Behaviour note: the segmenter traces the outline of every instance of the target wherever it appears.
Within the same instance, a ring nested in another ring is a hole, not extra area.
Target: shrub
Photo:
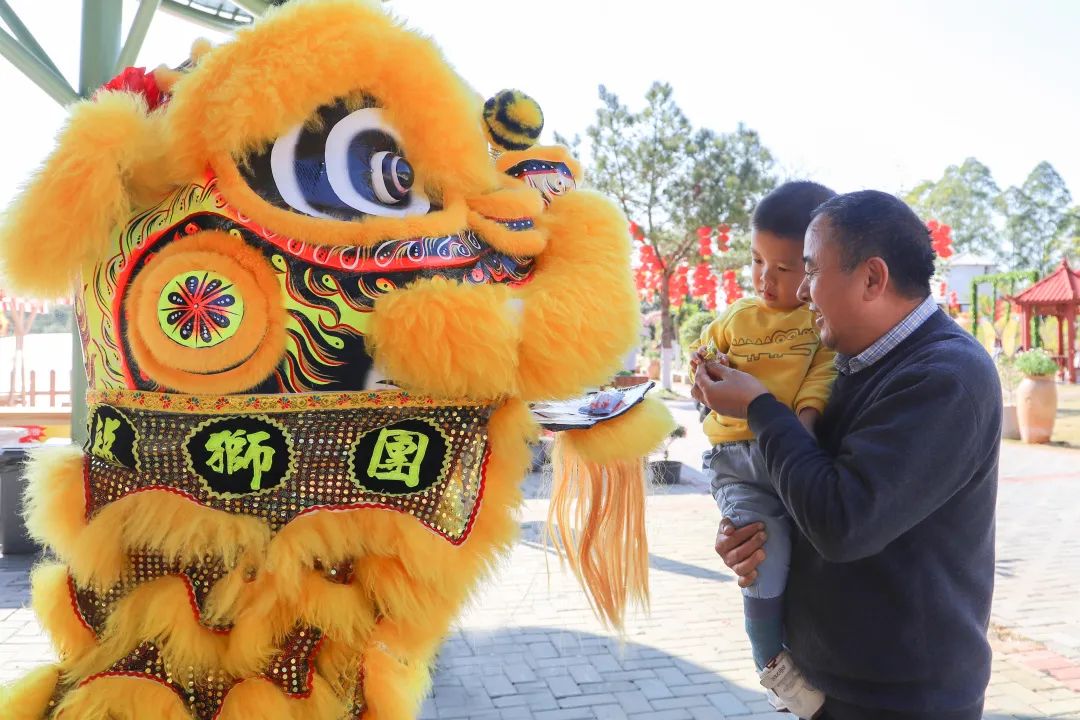
[[[1042,377],[1056,374],[1059,368],[1055,360],[1043,349],[1037,348],[1016,354],[1014,362],[1016,369],[1027,377]]]
[[[679,339],[681,346],[684,350],[699,339],[704,328],[715,318],[714,314],[706,312],[699,312],[691,315],[684,320],[679,329]]]

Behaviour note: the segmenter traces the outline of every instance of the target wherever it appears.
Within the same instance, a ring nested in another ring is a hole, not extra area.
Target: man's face
[[[843,271],[838,244],[832,239],[833,230],[827,218],[819,216],[808,227],[804,245],[805,278],[799,289],[799,296],[817,315],[815,323],[824,345],[844,354],[857,354],[862,349],[852,347],[851,337],[857,325],[863,299],[860,283],[861,273]]]

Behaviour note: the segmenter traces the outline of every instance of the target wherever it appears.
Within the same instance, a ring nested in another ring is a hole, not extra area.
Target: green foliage
[[[960,165],[947,167],[941,179],[935,182],[923,182],[906,195],[905,200],[924,220],[935,219],[952,227],[953,250],[959,253],[969,253],[999,257],[1002,251],[998,237],[1000,232],[996,229],[1001,213],[999,202],[1001,192],[988,167],[974,158],[968,158]]]
[[[1069,249],[1068,237],[1075,224],[1075,216],[1070,209],[1072,198],[1062,178],[1048,162],[1041,162],[1029,175],[1020,188],[1011,187],[1003,194],[999,204],[1006,214],[1005,234],[1011,245],[1010,263],[1013,268],[1035,270],[1041,275],[1048,274]]]
[[[999,296],[1008,297],[1015,295],[1018,289],[1035,283],[1039,278],[1038,272],[1031,270],[1016,270],[1008,272],[978,276],[972,279],[970,288],[971,306],[971,332],[977,335],[980,322],[980,314],[989,314],[991,326],[994,322],[994,308]],[[1042,344],[1037,317],[1032,317],[1032,342],[1037,347]],[[992,298],[985,301],[980,299],[979,287],[983,285],[991,285]],[[1011,303],[1006,312],[1006,324],[1011,314]],[[1000,334],[995,326],[995,333],[1000,339]]]
[[[716,317],[715,314],[706,312],[698,312],[690,316],[680,324],[679,333],[680,346],[685,349],[699,339],[704,328]]]
[[[1066,229],[1065,234],[1066,238],[1067,252],[1074,268],[1080,267],[1080,206],[1075,206],[1069,210],[1066,222]]]
[[[668,297],[669,279],[680,262],[696,262],[698,227],[726,223],[736,230],[745,230],[753,205],[775,185],[774,160],[756,132],[740,125],[732,134],[694,128],[675,101],[671,84],[656,82],[647,90],[644,108],[633,111],[602,85],[599,90],[601,104],[593,124],[585,131],[591,145],[592,166],[589,174],[591,186],[615,199],[629,218],[640,225],[664,267],[658,301],[661,314],[661,342],[668,346],[676,340]]]
[[[1015,369],[1027,377],[1042,377],[1057,374],[1058,366],[1054,359],[1044,350],[1039,347],[1028,351],[1017,353],[1014,360]]]

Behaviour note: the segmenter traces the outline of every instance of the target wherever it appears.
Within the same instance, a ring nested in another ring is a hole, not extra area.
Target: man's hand
[[[751,375],[731,368],[717,362],[699,364],[695,374],[695,389],[701,397],[693,396],[721,415],[737,418],[745,418],[749,406],[754,399],[768,392],[767,388],[759,381]]]
[[[730,367],[730,362],[726,354],[718,353],[711,355],[708,346],[701,346],[691,356],[689,362],[689,373],[692,378],[695,376],[699,367],[711,363],[717,363],[726,367]],[[691,386],[691,395],[693,399],[704,404],[705,402],[700,390],[696,384]]]
[[[744,588],[753,584],[757,578],[756,568],[765,558],[764,542],[767,538],[763,523],[755,523],[736,529],[729,519],[723,518],[717,532],[715,549],[727,567],[737,574],[739,586]]]

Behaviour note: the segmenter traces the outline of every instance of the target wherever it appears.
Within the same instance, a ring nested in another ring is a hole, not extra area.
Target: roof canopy
[[[1067,260],[1063,259],[1056,270],[1013,298],[1014,302],[1022,306],[1057,305],[1080,305],[1080,274],[1069,267]]]

